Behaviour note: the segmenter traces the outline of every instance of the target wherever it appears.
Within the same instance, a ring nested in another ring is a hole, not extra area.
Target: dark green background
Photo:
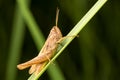
[[[79,34],[79,37],[74,39],[72,42],[62,54],[57,58],[58,64],[61,69],[66,80],[119,80],[120,72],[120,5],[120,1],[118,0],[109,0],[92,19]],[[30,9],[36,21],[43,33],[46,39],[49,32],[50,30],[55,23],[56,8],[58,7],[60,10],[59,20],[58,25],[62,32],[64,36],[70,31],[85,14],[94,4],[97,0],[31,0],[30,7]],[[15,0],[0,0],[0,78],[1,80],[5,80],[7,69],[6,70],[8,63],[10,54],[9,53],[10,49],[12,29],[14,24],[15,24],[13,21],[15,13],[15,8],[17,4]],[[24,39],[22,45],[21,43],[22,47],[20,50],[20,54],[21,54],[18,59],[21,59],[18,63],[26,61],[32,58],[37,55],[39,51],[37,49],[29,31],[26,24],[25,28],[24,33],[25,31]],[[15,68],[17,71],[16,78],[15,80],[19,80],[19,77],[21,80],[25,80],[29,77],[28,70],[28,69],[21,71],[20,71]],[[50,79],[49,75],[45,72],[41,78],[43,78],[40,80],[50,80]]]

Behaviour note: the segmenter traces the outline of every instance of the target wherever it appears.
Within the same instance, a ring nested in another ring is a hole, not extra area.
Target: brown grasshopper
[[[31,74],[35,72],[35,74],[38,74],[42,69],[45,65],[46,63],[47,62],[52,58],[57,49],[58,45],[58,43],[61,41],[62,37],[63,39],[62,34],[60,30],[57,26],[59,11],[59,9],[57,9],[56,18],[56,26],[52,26],[54,27],[52,28],[48,37],[43,47],[39,53],[38,56],[37,56],[34,58],[24,63],[17,65],[17,68],[21,70],[25,69],[26,68],[31,67],[29,71],[29,74]]]

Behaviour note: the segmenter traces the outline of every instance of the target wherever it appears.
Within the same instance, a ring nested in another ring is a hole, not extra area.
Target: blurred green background
[[[61,74],[65,78],[61,80],[119,80],[120,72],[120,17],[120,1],[118,0],[109,0],[83,29],[79,34],[79,37],[74,39],[72,42],[56,60],[58,63],[54,65],[54,63],[53,62],[53,66],[58,66],[60,68]],[[43,46],[44,39],[40,39],[41,44],[37,46],[32,36],[34,36],[28,26],[29,26],[30,22],[27,22],[25,16],[21,15],[22,14],[20,10],[16,0],[0,0],[0,79],[3,80],[28,80],[26,79],[30,76],[28,73],[28,69],[21,71],[19,71],[15,66],[19,63],[24,62],[36,56],[41,48],[42,44]],[[30,16],[32,16],[39,27],[38,28],[42,33],[46,40],[50,30],[55,24],[56,9],[57,7],[60,9],[59,20],[58,25],[62,32],[64,36],[68,33],[94,4],[97,0],[21,0],[26,5],[30,12]],[[51,73],[46,72],[41,76],[41,80],[53,80],[50,74],[53,74]],[[58,80],[60,79],[55,79]]]

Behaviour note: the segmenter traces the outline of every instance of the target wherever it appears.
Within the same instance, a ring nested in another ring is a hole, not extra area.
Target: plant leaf
[[[100,8],[104,5],[107,0],[98,0],[94,5],[86,14],[74,27],[68,34],[67,36],[70,36],[77,35],[85,26],[96,13],[97,12],[98,12]],[[39,74],[35,76],[33,73],[28,79],[29,80],[37,80],[45,71],[48,67],[48,65],[49,67],[52,62],[53,64],[53,62],[61,53],[69,44],[74,38],[75,37],[68,37],[70,38],[66,38],[63,40],[64,41],[60,43],[64,46],[61,46],[63,47],[59,46],[59,49],[55,56],[51,59],[48,63]]]

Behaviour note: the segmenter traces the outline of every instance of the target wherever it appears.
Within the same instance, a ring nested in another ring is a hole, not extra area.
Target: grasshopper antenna
[[[59,10],[57,7],[56,16],[56,27],[58,23],[58,22]]]

